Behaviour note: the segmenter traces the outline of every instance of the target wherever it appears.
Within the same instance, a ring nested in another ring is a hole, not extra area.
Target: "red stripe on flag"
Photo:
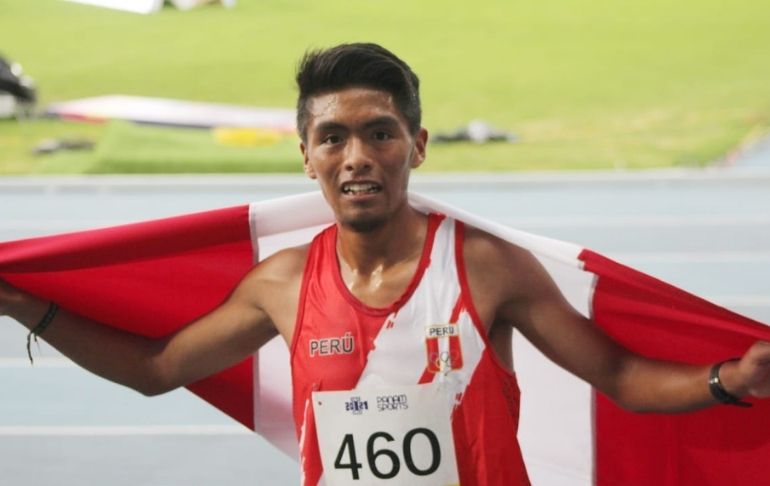
[[[675,486],[690,485],[731,486],[737,484],[770,484],[770,470],[765,463],[770,454],[770,401],[757,402],[751,410],[721,406],[683,415],[635,414],[622,410],[601,394],[596,395],[596,486]],[[661,281],[589,251],[584,251],[579,257],[585,264],[584,268],[598,276],[592,304],[595,322],[617,341],[634,351],[649,357],[701,364],[710,363],[741,355],[756,339],[770,340],[770,328],[713,304]]]
[[[62,307],[99,322],[145,336],[158,337],[171,333],[220,304],[254,264],[248,218],[249,206],[238,207],[109,228],[4,243],[0,243],[0,277],[36,295],[58,302]],[[236,366],[190,386],[191,390],[248,427],[253,428],[253,367],[251,357]]]

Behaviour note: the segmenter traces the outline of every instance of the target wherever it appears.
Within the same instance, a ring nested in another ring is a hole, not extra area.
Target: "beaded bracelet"
[[[44,332],[54,319],[60,307],[55,302],[51,302],[44,316],[36,326],[30,330],[27,336],[27,352],[31,364],[34,364],[31,352],[31,342],[33,338],[37,344],[37,337]]]

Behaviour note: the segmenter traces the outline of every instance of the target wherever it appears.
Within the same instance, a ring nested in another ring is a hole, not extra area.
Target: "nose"
[[[373,157],[371,151],[371,147],[358,137],[351,137],[346,147],[345,153],[344,166],[345,171],[352,172],[356,174],[368,172],[372,168],[373,162]]]

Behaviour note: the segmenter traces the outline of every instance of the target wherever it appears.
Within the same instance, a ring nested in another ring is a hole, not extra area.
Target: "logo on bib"
[[[358,397],[351,397],[351,401],[345,402],[345,410],[355,415],[361,415],[364,411],[368,410],[368,401],[364,400],[363,401]]]
[[[409,408],[408,403],[408,398],[406,394],[400,394],[398,395],[391,395],[377,396],[377,407],[379,412],[388,411],[406,410]]]
[[[447,372],[456,369],[462,368],[463,362],[459,329],[458,325],[454,323],[436,324],[426,326],[426,341],[427,367],[428,371],[432,373]]]

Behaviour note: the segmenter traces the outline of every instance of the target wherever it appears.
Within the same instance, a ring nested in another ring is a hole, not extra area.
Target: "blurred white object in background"
[[[0,93],[0,118],[9,118],[14,116],[16,112],[16,102],[14,97],[10,94]]]
[[[127,11],[135,13],[146,14],[157,12],[163,5],[163,0],[65,0],[72,2],[79,3],[113,9]]]
[[[193,8],[207,4],[214,3],[220,3],[227,8],[231,8],[235,6],[237,0],[171,0],[172,4],[181,10],[189,10]]]
[[[158,12],[163,6],[164,0],[65,0],[72,2],[85,4],[143,14],[148,14]],[[188,10],[205,4],[214,3],[220,3],[224,6],[230,8],[235,6],[237,0],[171,0],[171,3],[180,10]]]

